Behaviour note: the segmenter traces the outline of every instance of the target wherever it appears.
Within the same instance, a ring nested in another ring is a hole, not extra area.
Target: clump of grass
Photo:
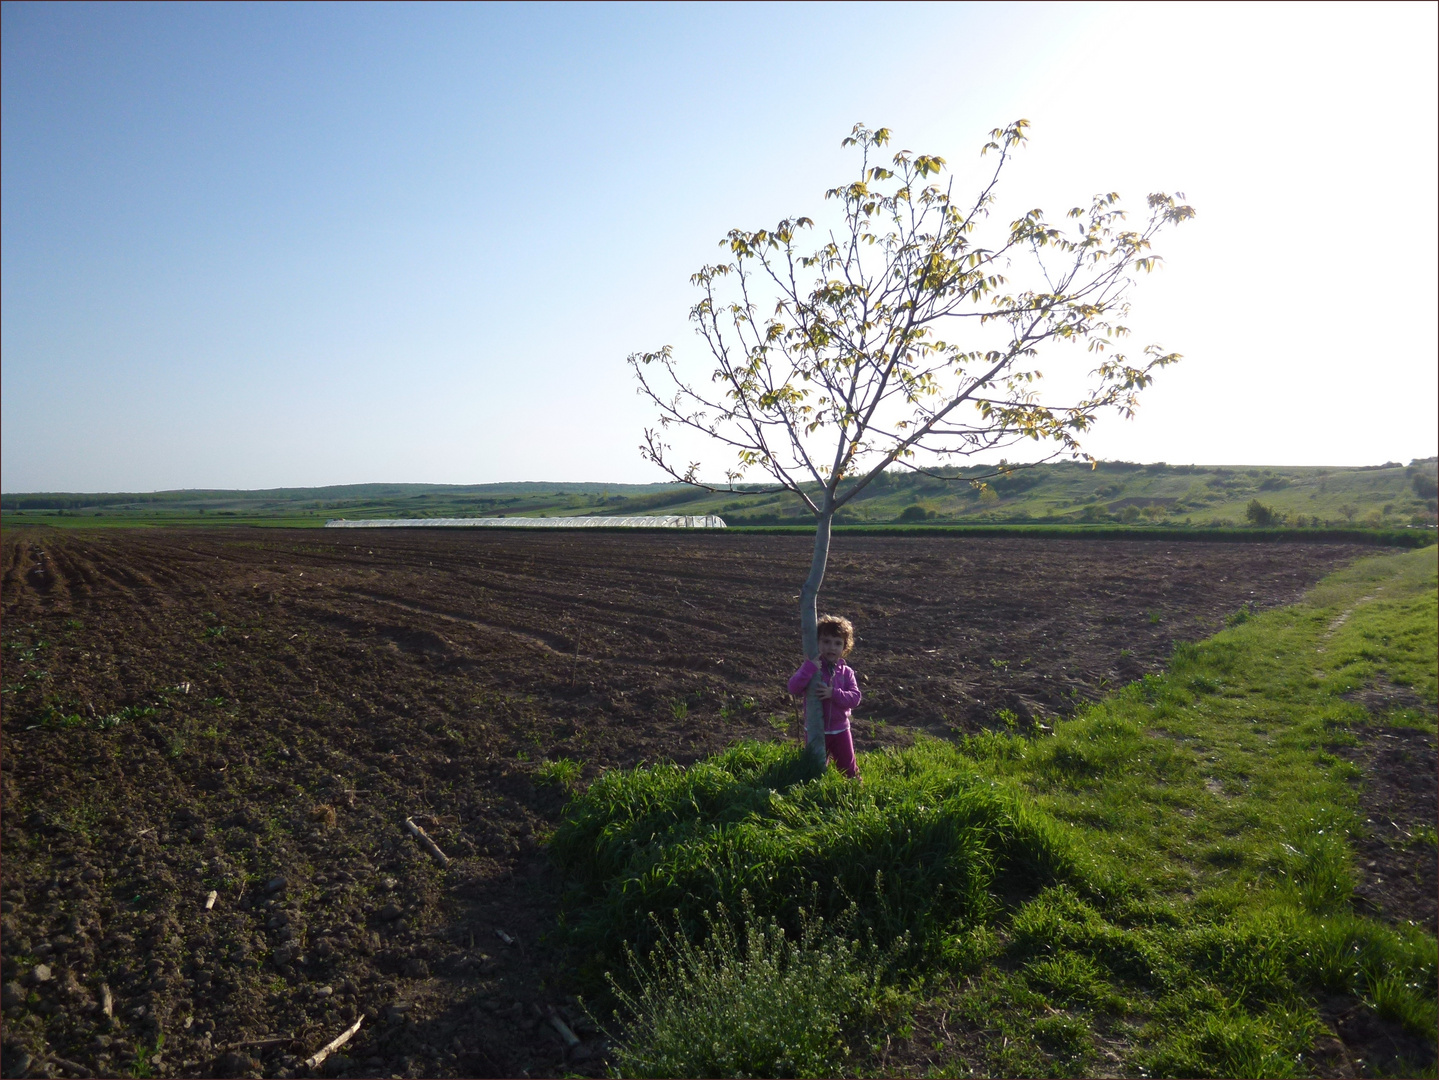
[[[605,774],[572,804],[549,846],[570,882],[570,927],[613,964],[618,942],[651,940],[650,911],[674,911],[685,933],[703,928],[703,912],[720,906],[735,909],[746,892],[758,913],[797,931],[800,900],[818,883],[814,914],[834,919],[857,901],[859,920],[885,944],[906,935],[918,947],[959,926],[987,921],[994,914],[997,892],[1031,894],[1056,881],[1085,878],[1056,824],[1008,788],[986,779],[952,745],[923,739],[910,749],[867,755],[863,787],[831,771],[816,778],[798,747],[746,742],[688,768],[665,764]]]
[[[678,930],[658,930],[655,945],[644,959],[626,950],[626,979],[609,978],[625,1033],[616,1043],[614,1063],[619,1075],[641,1077],[730,1077],[753,1076],[816,1077],[838,1075],[851,1056],[850,1041],[879,1010],[884,997],[878,953],[807,913],[801,915],[798,940],[788,935],[776,921],[760,919],[746,895],[742,896],[742,919],[737,929],[724,908],[704,915],[705,937],[696,945]]]
[[[545,760],[540,763],[536,771],[537,778],[543,782],[553,784],[572,791],[577,784],[581,775],[582,767],[578,761],[565,757],[552,760]]]

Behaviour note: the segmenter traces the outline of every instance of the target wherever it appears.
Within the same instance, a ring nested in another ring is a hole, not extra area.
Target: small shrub
[[[1263,504],[1257,499],[1251,499],[1246,508],[1246,517],[1251,525],[1258,527],[1268,527],[1282,523],[1282,516],[1272,508]]]
[[[707,937],[696,946],[677,931],[661,931],[656,945],[643,961],[630,950],[627,955],[629,991],[611,976],[610,985],[621,1007],[626,1032],[616,1042],[614,1063],[620,1075],[640,1077],[728,1077],[751,1076],[816,1077],[839,1075],[850,1052],[845,1035],[878,1010],[881,966],[871,951],[827,927],[822,919],[802,913],[800,940],[790,939],[780,925],[758,918],[745,894],[741,927],[736,929],[721,906],[716,916],[706,911]]]

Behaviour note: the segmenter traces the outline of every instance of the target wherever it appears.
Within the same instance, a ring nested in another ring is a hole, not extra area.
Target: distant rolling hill
[[[1439,519],[1439,477],[1433,457],[1369,467],[1228,467],[1115,462],[1050,464],[995,474],[995,466],[940,470],[940,477],[897,471],[887,472],[840,512],[840,524],[943,523],[1001,524],[1026,522],[1227,527],[1258,525],[1301,527],[1370,527],[1433,526]],[[254,491],[192,490],[146,493],[11,493],[0,495],[0,518],[5,525],[42,524],[61,526],[188,524],[320,525],[329,518],[670,514],[721,514],[731,526],[803,524],[809,516],[791,495],[756,492],[707,492],[675,484],[523,483],[476,485],[370,484]]]

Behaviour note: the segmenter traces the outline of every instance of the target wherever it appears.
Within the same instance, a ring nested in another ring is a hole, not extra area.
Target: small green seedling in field
[[[158,1032],[152,1045],[141,1043],[137,1048],[135,1061],[129,1075],[138,1080],[143,1080],[154,1075],[152,1069],[152,1058],[160,1054],[165,1044],[165,1036],[163,1032]]]
[[[47,706],[40,722],[40,726],[50,730],[61,730],[82,727],[85,720],[77,713],[65,714],[53,706]]]
[[[682,720],[686,718],[688,713],[688,706],[686,702],[680,698],[671,703],[670,709],[675,720]]]
[[[568,790],[573,789],[581,775],[581,765],[572,759],[563,757],[552,761],[541,761],[537,770],[537,775],[541,781],[554,784]]]
[[[100,730],[111,730],[118,727],[124,723],[151,717],[155,715],[156,711],[153,707],[139,706],[132,705],[124,707],[99,719],[95,726]]]
[[[721,718],[727,720],[738,716],[745,711],[752,711],[757,707],[757,703],[753,697],[746,696],[739,699],[737,703],[726,702],[721,706],[720,713]]]

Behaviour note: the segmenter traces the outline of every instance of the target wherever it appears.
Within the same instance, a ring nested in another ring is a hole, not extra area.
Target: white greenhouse
[[[494,527],[511,528],[611,528],[615,527],[717,529],[727,528],[724,520],[716,515],[697,516],[611,516],[565,517],[414,518],[396,519],[333,519],[326,522],[326,528],[448,527],[453,528]]]

